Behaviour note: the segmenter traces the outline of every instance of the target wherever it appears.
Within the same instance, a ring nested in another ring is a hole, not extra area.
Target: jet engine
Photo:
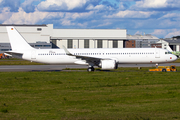
[[[101,60],[101,61],[99,65],[100,68],[104,70],[115,69],[117,69],[118,65],[115,60]]]

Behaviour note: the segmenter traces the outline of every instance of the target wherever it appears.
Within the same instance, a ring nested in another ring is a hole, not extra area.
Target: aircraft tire
[[[90,67],[86,70],[89,72],[93,72],[94,71],[94,67]]]
[[[166,69],[162,69],[162,72],[166,72]]]

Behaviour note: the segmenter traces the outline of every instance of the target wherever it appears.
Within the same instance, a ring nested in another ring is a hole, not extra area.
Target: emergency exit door
[[[157,49],[155,51],[155,58],[160,58],[160,51],[161,50]]]

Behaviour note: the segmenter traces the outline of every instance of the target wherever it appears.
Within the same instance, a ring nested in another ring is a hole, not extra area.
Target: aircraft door
[[[161,50],[157,49],[155,51],[155,58],[160,58],[160,51]]]
[[[31,53],[31,59],[36,59],[36,51],[34,49]]]

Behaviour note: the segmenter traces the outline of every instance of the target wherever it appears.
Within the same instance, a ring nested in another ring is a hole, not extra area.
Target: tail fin
[[[16,29],[17,28],[12,27],[14,26],[9,26],[7,27],[6,27],[8,34],[9,39],[11,46],[11,47],[13,51],[24,50],[35,49],[31,47],[27,42]]]

